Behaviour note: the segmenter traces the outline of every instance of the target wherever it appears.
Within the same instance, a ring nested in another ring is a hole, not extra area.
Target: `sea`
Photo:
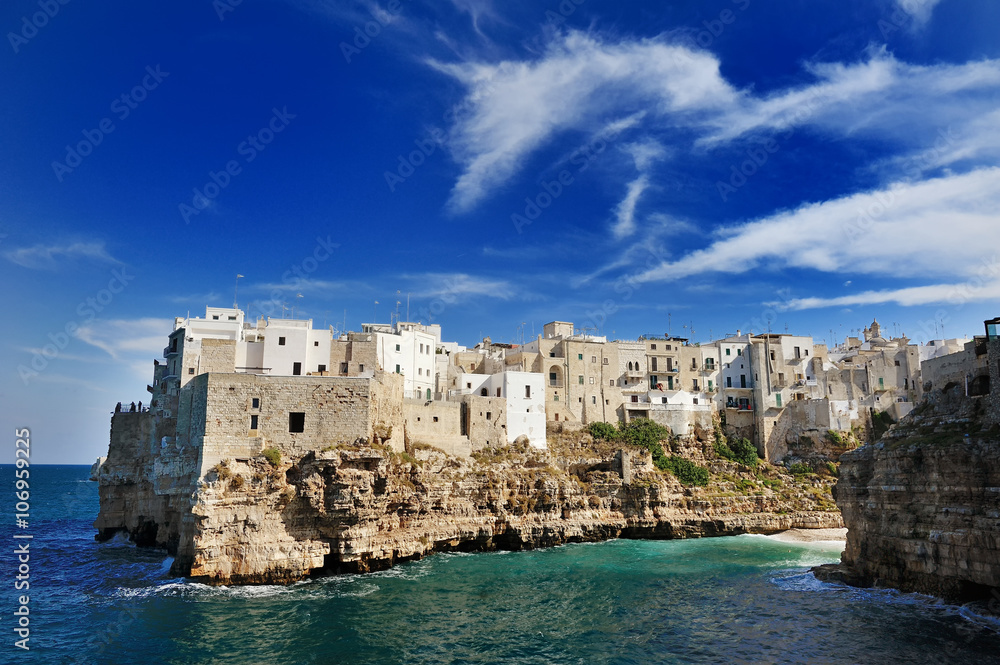
[[[137,548],[122,538],[97,544],[92,525],[98,510],[97,488],[85,466],[32,466],[28,520],[17,526],[13,465],[0,467],[10,511],[0,533],[3,540],[0,573],[0,663],[276,664],[315,663],[592,664],[713,663],[1000,663],[1000,624],[976,606],[951,606],[926,596],[886,590],[863,590],[816,581],[809,567],[838,560],[844,543],[834,541],[803,543],[755,535],[678,541],[613,541],[520,552],[435,555],[374,574],[319,577],[288,586],[211,587],[169,576],[171,560],[165,551]],[[28,589],[15,590],[23,555],[13,552],[28,541]],[[16,631],[27,616],[27,643]]]

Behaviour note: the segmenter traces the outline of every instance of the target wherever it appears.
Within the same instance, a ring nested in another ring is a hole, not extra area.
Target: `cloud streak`
[[[15,264],[25,268],[39,270],[55,270],[63,263],[68,261],[85,260],[106,263],[122,263],[108,253],[103,242],[72,242],[56,245],[38,245],[10,250],[3,253],[5,258]]]

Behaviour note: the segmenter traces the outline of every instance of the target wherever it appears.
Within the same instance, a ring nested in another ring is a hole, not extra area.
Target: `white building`
[[[524,435],[532,446],[538,448],[546,448],[545,386],[544,375],[538,373],[517,371],[506,371],[493,374],[462,374],[463,383],[460,393],[485,397],[504,398],[507,402],[507,433],[508,443],[514,443],[519,436]]]
[[[436,388],[437,361],[436,352],[441,333],[439,324],[427,326],[415,323],[398,322],[394,324],[362,324],[363,331],[374,334],[377,342],[377,360],[384,371],[398,373],[404,375],[404,394],[408,397],[431,400]]]

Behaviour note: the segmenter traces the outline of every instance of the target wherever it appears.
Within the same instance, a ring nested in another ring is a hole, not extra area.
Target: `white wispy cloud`
[[[895,0],[896,6],[912,16],[915,21],[919,24],[926,24],[930,19],[934,8],[941,0]]]
[[[670,42],[670,37],[613,40],[594,34],[571,31],[554,35],[547,49],[532,60],[496,62],[466,61],[455,63],[430,62],[431,66],[461,82],[467,90],[462,107],[467,110],[450,130],[449,147],[462,170],[449,198],[453,211],[466,212],[525,167],[529,155],[567,133],[592,134],[612,118],[642,113],[641,122],[630,123],[642,146],[657,134],[671,137],[671,155],[683,149],[698,151],[712,150],[749,136],[777,134],[802,127],[839,138],[863,137],[884,143],[888,152],[927,159],[926,151],[934,147],[940,129],[948,127],[959,137],[953,150],[938,150],[930,159],[939,166],[974,157],[981,166],[1000,151],[1000,133],[992,116],[1000,110],[1000,60],[982,60],[956,64],[916,65],[900,61],[884,48],[871,47],[854,62],[806,62],[799,83],[758,95],[752,88],[738,90],[720,74],[720,62],[713,54]],[[633,177],[617,213],[617,234],[626,235],[632,228],[629,215],[647,183]],[[915,16],[930,11],[933,2],[914,6]],[[637,154],[639,160],[664,158]]]
[[[912,306],[938,304],[959,305],[971,302],[979,302],[1000,300],[1000,275],[994,275],[991,281],[970,281],[958,283],[929,285],[887,290],[871,290],[849,295],[829,298],[817,297],[794,298],[786,302],[767,304],[781,310],[799,310],[860,305],[872,305],[894,303],[903,306]]]
[[[655,163],[663,158],[667,151],[658,141],[647,139],[642,141],[622,146],[622,150],[631,156],[639,175],[636,179],[628,183],[625,196],[615,209],[615,223],[612,229],[615,238],[620,239],[633,234],[636,230],[635,213],[639,199],[650,185],[649,172]]]
[[[659,114],[685,114],[732,104],[737,92],[720,76],[717,58],[657,39],[609,43],[582,32],[572,31],[557,37],[537,61],[469,62],[455,63],[429,62],[432,66],[460,81],[467,89],[467,106],[471,111],[452,128],[449,146],[464,170],[452,191],[451,206],[459,212],[471,209],[492,189],[512,176],[520,167],[525,157],[563,131],[574,130],[588,133],[623,113],[652,109]]]
[[[148,317],[136,319],[121,319],[103,320],[97,319],[77,329],[75,336],[83,342],[102,350],[115,360],[130,358],[140,355],[156,358],[160,357],[168,335],[173,331],[173,320]]]
[[[26,268],[32,269],[55,270],[65,261],[86,260],[108,263],[122,263],[108,253],[104,242],[90,241],[92,242],[72,242],[48,245],[43,244],[8,250],[3,253],[4,257],[11,262]]]
[[[504,300],[509,300],[519,294],[508,281],[484,278],[462,273],[427,273],[420,275],[413,275],[405,276],[421,286],[419,290],[412,292],[413,297],[429,299],[439,298],[447,302],[470,296],[487,296]]]
[[[830,201],[808,205],[719,231],[716,240],[709,246],[660,265],[637,276],[639,282],[667,281],[710,272],[738,274],[760,269],[804,268],[833,273],[840,272],[898,277],[963,276],[972,275],[986,255],[1000,244],[1000,168],[986,168],[964,174],[893,186],[880,191],[861,193]]]

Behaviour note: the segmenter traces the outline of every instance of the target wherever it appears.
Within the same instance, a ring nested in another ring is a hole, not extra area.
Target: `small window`
[[[251,408],[256,409],[260,408],[260,399],[258,398],[252,398],[251,403]]]
[[[289,412],[289,433],[300,433],[304,432],[305,412]]]
[[[396,363],[395,368],[395,373],[399,374],[400,373],[401,373],[400,365]]]
[[[555,394],[553,398],[553,402],[554,401],[558,402],[559,400],[559,395],[557,394]]]
[[[667,404],[667,397],[661,397],[661,403],[663,404]]]
[[[488,391],[485,387],[481,389],[480,394],[480,395],[485,397],[488,396]]]
[[[725,355],[730,356],[731,354],[731,350],[730,348],[726,348],[725,351]]]
[[[349,364],[345,362],[340,364],[340,370],[341,374],[347,374],[349,370]]]
[[[419,346],[419,352],[422,353],[424,352],[424,346],[425,345],[421,344]]]
[[[228,319],[230,321],[236,321],[237,319],[237,317],[235,316],[229,316]]]
[[[439,418],[436,416],[433,417],[433,422],[438,422]]]
[[[471,389],[471,382],[467,382],[467,389]]]
[[[278,339],[278,345],[282,345],[281,346],[285,345],[285,342],[286,338],[282,336],[281,335]]]
[[[250,420],[250,430],[257,430],[258,428],[258,415],[254,414],[256,415],[251,415]]]
[[[323,364],[319,364],[318,367],[318,372],[326,372],[327,368],[327,366]]]
[[[364,366],[365,365],[361,364],[359,366],[359,372],[364,372]]]
[[[302,365],[301,362],[294,362],[293,365],[292,374],[296,376],[302,375],[301,374]]]
[[[213,320],[219,320],[219,315],[213,315]]]
[[[636,395],[632,395],[631,398],[631,402],[635,403],[638,402],[638,396]]]
[[[742,350],[743,349],[739,348],[737,350],[737,355],[740,356],[742,355]]]
[[[192,367],[187,369],[189,370],[188,371],[189,375],[193,375],[195,373],[195,369]]]
[[[592,396],[592,404],[595,405],[596,405],[596,396]]]
[[[656,350],[657,346],[654,342],[652,345],[651,343],[651,350]]]
[[[400,346],[401,345],[397,344],[395,345],[395,349],[397,352],[400,351]]]
[[[525,398],[530,398],[531,396],[531,386],[526,384],[525,389]]]
[[[422,376],[423,374],[423,370],[422,368],[418,368],[418,376]]]
[[[604,365],[608,365],[609,363],[609,359],[605,357],[604,359],[603,357],[603,363]]]
[[[486,412],[485,416],[487,421],[490,421],[492,416],[491,412]]]
[[[808,349],[805,349],[804,352],[804,356],[808,357],[809,356],[809,352]]]
[[[314,341],[314,347],[318,347],[319,346],[319,342],[318,341]]]
[[[613,387],[615,386],[615,382],[612,378],[609,383],[610,386]]]
[[[579,375],[578,378],[578,383],[581,385],[585,384],[584,383],[584,377],[583,375]]]
[[[697,398],[693,398],[693,403],[694,405],[698,405],[699,403],[699,399]]]
[[[900,362],[899,360],[895,360],[894,363],[895,366],[900,366]]]
[[[597,358],[596,356],[592,356],[592,363],[596,363],[597,362]]]
[[[589,377],[589,384],[593,385],[595,382],[595,378],[593,377]]]
[[[578,360],[583,360],[583,354],[581,353],[579,354],[578,355]]]
[[[501,388],[498,387],[496,390],[496,397],[501,397]]]
[[[776,406],[781,408],[782,404],[782,398],[780,393],[776,393]]]

